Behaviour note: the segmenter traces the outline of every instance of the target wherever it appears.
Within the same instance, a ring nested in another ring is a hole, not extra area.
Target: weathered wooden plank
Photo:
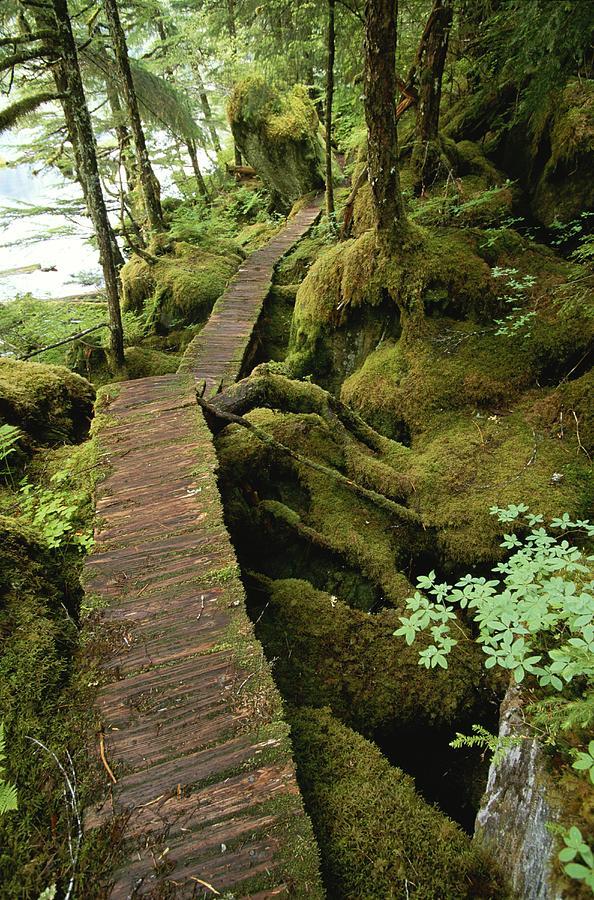
[[[202,376],[213,386],[237,376],[270,283],[273,265],[318,216],[318,208],[305,208],[281,234],[243,264],[192,347],[179,374],[121,383],[115,388],[98,441],[111,472],[98,489],[96,547],[86,562],[85,589],[107,603],[93,632],[105,638],[96,706],[102,725],[103,754],[117,780],[110,784],[105,767],[106,798],[86,814],[86,828],[94,828],[123,816],[123,857],[109,892],[110,897],[200,896],[202,883],[246,897],[277,897],[292,891],[299,881],[298,896],[322,897],[314,839],[298,791],[280,701],[245,609],[235,556],[224,523],[216,479],[216,457],[211,437],[194,397],[195,379]],[[310,852],[297,874],[290,847],[296,837]],[[257,876],[257,894],[243,890]]]

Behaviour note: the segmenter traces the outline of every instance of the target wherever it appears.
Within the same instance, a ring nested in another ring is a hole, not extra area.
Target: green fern
[[[16,426],[5,424],[0,425],[0,462],[4,462],[6,471],[9,467],[6,461],[9,455],[16,452],[18,443],[22,436],[22,431]]]
[[[0,815],[13,811],[18,809],[17,793],[16,786],[9,783],[4,780],[4,773],[5,771],[3,763],[6,757],[5,748],[4,723],[0,723]]]

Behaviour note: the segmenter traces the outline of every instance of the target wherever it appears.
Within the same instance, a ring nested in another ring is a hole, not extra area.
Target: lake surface
[[[28,293],[41,300],[95,292],[103,283],[98,253],[90,241],[93,231],[87,215],[64,213],[59,204],[72,205],[79,213],[84,209],[82,193],[79,185],[62,177],[57,169],[22,163],[10,165],[20,157],[19,146],[25,146],[29,129],[3,134],[0,142],[0,192],[0,303]],[[180,196],[166,169],[155,166],[165,196]],[[38,270],[11,274],[7,270],[36,265],[51,271]],[[199,151],[200,162],[206,172],[211,166],[207,155]],[[21,214],[39,207],[48,208],[43,212],[37,211],[27,217]]]

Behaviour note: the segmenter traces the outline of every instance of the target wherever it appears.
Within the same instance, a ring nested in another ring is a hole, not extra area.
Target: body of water
[[[27,143],[27,129],[14,134],[7,133],[0,139],[0,303],[28,293],[39,299],[49,299],[95,292],[103,283],[98,253],[90,241],[93,233],[90,219],[82,213],[84,206],[82,192],[78,183],[63,178],[57,169],[15,162],[19,157],[19,147]],[[166,169],[154,167],[161,184],[164,196],[180,196]],[[206,172],[211,166],[208,157],[199,151],[200,162]],[[36,266],[40,268],[23,272],[9,271]]]

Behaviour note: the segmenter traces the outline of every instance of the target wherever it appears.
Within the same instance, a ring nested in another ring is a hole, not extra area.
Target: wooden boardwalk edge
[[[194,398],[196,378],[206,370],[211,384],[236,378],[265,296],[250,297],[237,326],[237,278],[219,302],[219,323],[209,336],[224,335],[212,356],[212,344],[198,343],[179,374],[120,383],[107,395],[96,437],[109,473],[98,488],[96,544],[85,565],[85,591],[104,605],[98,626],[104,649],[96,705],[103,731],[103,754],[117,781],[112,784],[103,762],[98,759],[106,789],[103,800],[85,813],[86,830],[120,821],[123,831],[121,862],[107,891],[110,898],[208,897],[229,893],[236,898],[323,897],[315,839],[299,793],[282,703],[247,612],[235,554],[225,527],[216,477],[217,459],[211,435]],[[280,233],[248,271],[260,295],[269,280],[263,266],[284,253],[318,216],[311,208],[287,234]]]

